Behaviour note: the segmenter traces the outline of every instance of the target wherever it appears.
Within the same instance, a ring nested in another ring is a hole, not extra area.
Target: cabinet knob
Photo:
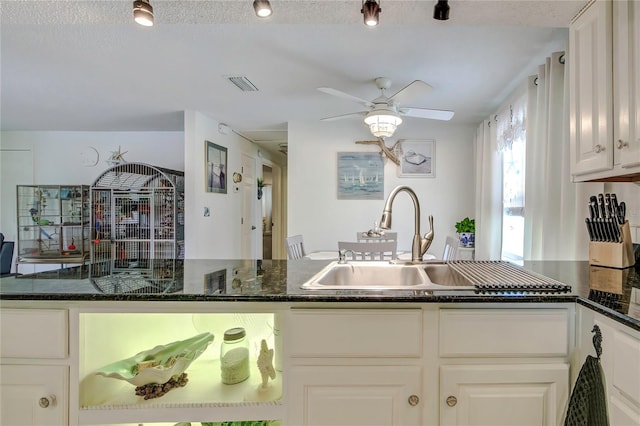
[[[594,151],[597,153],[599,153],[605,150],[605,149],[602,145],[598,144],[594,146]]]
[[[617,142],[617,149],[621,149],[629,146],[629,143],[622,140],[623,139],[618,139]]]
[[[42,408],[46,408],[55,403],[55,395],[51,395],[47,397],[41,397],[39,400],[39,406]]]
[[[419,397],[416,395],[411,395],[408,399],[408,401],[409,405],[414,406],[418,405],[419,401]]]
[[[449,396],[448,398],[447,396],[446,402],[449,407],[454,407],[457,403],[457,398],[454,396]]]

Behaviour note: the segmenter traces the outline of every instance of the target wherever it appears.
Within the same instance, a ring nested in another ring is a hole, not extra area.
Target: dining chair
[[[303,235],[294,235],[289,237],[285,238],[285,242],[287,250],[288,258],[292,260],[302,259],[306,254],[304,247],[303,239]]]
[[[447,236],[446,239],[443,253],[442,260],[446,261],[453,260],[457,260],[457,253],[459,244],[459,240],[456,238],[451,236]]]
[[[397,255],[397,240],[391,241],[361,242],[354,242],[338,241],[338,250],[344,250],[351,251],[351,256],[353,260],[387,260],[396,259]]]
[[[381,236],[377,237],[373,236],[368,236],[366,232],[357,232],[357,242],[374,242],[393,241],[397,240],[397,232],[385,232]]]

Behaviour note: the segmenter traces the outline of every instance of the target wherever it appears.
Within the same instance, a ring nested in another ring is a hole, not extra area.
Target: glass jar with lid
[[[247,379],[250,375],[249,356],[249,345],[246,336],[245,328],[239,327],[227,329],[224,334],[224,339],[221,345],[221,352],[220,356],[221,364],[221,373],[222,383],[227,384],[234,384],[239,383]]]

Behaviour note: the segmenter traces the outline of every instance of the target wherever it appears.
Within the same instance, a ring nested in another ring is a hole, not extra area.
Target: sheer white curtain
[[[477,129],[475,137],[476,171],[476,190],[475,209],[476,215],[475,220],[476,226],[475,259],[480,260],[500,260],[501,250],[502,206],[502,164],[501,155],[497,148],[497,130],[496,121],[490,118],[482,122]]]
[[[476,159],[476,258],[480,260],[495,260],[501,258],[502,230],[502,155],[500,151],[508,147],[509,132],[526,130],[525,206],[524,221],[524,260],[588,260],[588,235],[583,221],[588,214],[587,204],[590,195],[603,192],[603,183],[573,183],[570,176],[568,86],[565,82],[569,65],[564,65],[564,52],[554,52],[538,69],[538,75],[528,77],[526,97],[516,99],[496,115],[480,124],[475,135]],[[526,108],[521,103],[521,99],[526,99]],[[526,115],[520,115],[526,109]]]
[[[569,75],[564,62],[564,52],[556,52],[539,67],[537,76],[530,77],[528,81],[527,109],[525,213],[524,260],[584,260],[588,258],[588,237],[584,222],[588,211],[587,206],[590,194],[602,192],[602,184],[571,183],[569,156],[568,84],[565,84],[565,76]]]

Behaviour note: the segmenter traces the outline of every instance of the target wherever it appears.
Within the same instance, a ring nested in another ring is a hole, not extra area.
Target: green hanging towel
[[[604,374],[598,358],[588,355],[580,371],[574,388],[572,392],[564,425],[567,426],[608,426],[607,402],[605,386]]]

